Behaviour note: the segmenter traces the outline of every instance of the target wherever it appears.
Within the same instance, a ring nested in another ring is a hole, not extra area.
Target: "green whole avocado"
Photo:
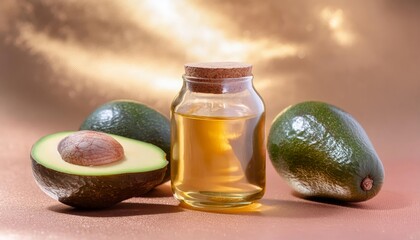
[[[100,106],[89,115],[81,125],[80,130],[89,130],[98,131],[121,136],[153,144],[162,149],[166,154],[166,158],[169,162],[170,156],[170,121],[163,115],[157,111],[141,103],[130,100],[114,100]],[[166,173],[162,183],[170,180],[170,165],[168,165]]]
[[[168,162],[165,158],[165,153],[159,148],[154,145],[136,140],[114,135],[110,135],[124,147],[124,159],[117,162],[99,166],[83,166],[70,163],[63,160],[57,148],[61,140],[75,132],[60,132],[45,136],[38,140],[32,147],[30,156],[31,158],[33,175],[38,185],[46,194],[62,203],[76,208],[91,209],[99,209],[109,207],[129,198],[140,196],[148,192],[161,182],[165,175]]]
[[[320,102],[304,102],[289,107],[280,113],[274,120],[270,129],[267,144],[268,153],[274,167],[277,171],[300,196],[307,198],[330,199],[342,201],[355,202],[365,201],[373,197],[380,191],[384,178],[383,166],[368,137],[361,125],[349,114],[338,108],[329,104]]]

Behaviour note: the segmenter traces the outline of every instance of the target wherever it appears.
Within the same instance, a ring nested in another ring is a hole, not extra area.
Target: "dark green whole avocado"
[[[163,115],[150,107],[138,102],[130,100],[114,100],[100,106],[89,115],[81,125],[80,130],[90,130],[103,132],[113,134],[146,142],[157,146],[163,150],[166,154],[166,158],[169,162],[170,156],[170,121]],[[170,165],[168,165],[166,174],[162,182],[162,183],[170,180]]]
[[[384,178],[383,166],[368,137],[361,125],[349,114],[338,108],[329,104],[320,102],[304,102],[289,107],[280,113],[274,120],[270,129],[267,144],[268,153],[274,167],[279,173],[300,196],[308,198],[331,199],[342,201],[355,202],[364,201],[373,197],[380,191]]]
[[[165,153],[159,148],[151,144],[119,136],[110,135],[120,143],[124,149],[125,153],[124,159],[114,163],[98,166],[82,166],[69,163],[64,161],[57,150],[57,147],[60,141],[74,132],[60,132],[43,137],[34,144],[31,151],[32,170],[35,179],[39,187],[49,196],[67,205],[78,208],[89,209],[99,209],[109,207],[129,198],[140,196],[148,192],[161,182],[166,172],[166,167],[168,163],[165,158]]]

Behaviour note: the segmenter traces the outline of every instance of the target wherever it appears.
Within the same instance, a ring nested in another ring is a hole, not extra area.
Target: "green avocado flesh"
[[[63,203],[74,207],[83,208],[103,208],[111,206],[124,200],[133,197],[142,195],[161,183],[166,171],[166,167],[168,163],[165,158],[165,153],[159,148],[151,144],[119,136],[110,135],[122,145],[124,149],[124,158],[120,161],[114,163],[98,166],[81,166],[65,162],[61,157],[57,150],[58,143],[67,136],[75,132],[60,132],[43,137],[33,145],[31,153],[32,165],[33,173],[37,183],[44,192]]]
[[[149,143],[159,147],[166,153],[167,160],[169,161],[170,157],[170,122],[165,116],[153,109],[139,102],[128,100],[115,100],[101,105],[90,114],[81,125],[80,130],[90,130],[103,132],[133,139]],[[170,180],[170,167],[168,164],[166,174],[163,182]]]
[[[355,202],[368,200],[376,195],[381,188],[384,178],[384,170],[380,160],[363,128],[351,115],[336,107],[322,102],[305,102],[287,108],[276,117],[271,126],[268,138],[267,145],[269,156],[273,165],[278,172],[301,197],[334,199],[341,201],[348,201]]]

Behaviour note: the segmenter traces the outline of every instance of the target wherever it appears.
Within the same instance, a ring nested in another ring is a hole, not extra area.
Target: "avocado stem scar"
[[[373,185],[373,180],[368,176],[364,178],[361,183],[361,187],[364,191],[368,191],[372,189]]]

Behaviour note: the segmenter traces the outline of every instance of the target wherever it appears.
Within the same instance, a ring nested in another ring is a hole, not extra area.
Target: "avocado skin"
[[[61,202],[72,207],[83,209],[101,209],[110,207],[124,200],[134,197],[140,196],[148,192],[162,181],[166,172],[166,167],[156,170],[148,172],[119,174],[104,176],[81,176],[56,171],[45,167],[36,162],[31,156],[33,173],[36,181],[44,192]]]
[[[166,154],[166,159],[170,162],[170,121],[165,116],[153,109],[141,103],[129,100],[114,100],[100,106],[91,113],[80,126],[80,130],[89,130],[98,131],[134,139],[152,144],[162,149]],[[168,165],[166,173],[162,183],[170,180],[170,166]]]
[[[356,202],[368,200],[373,197],[380,191],[384,178],[383,166],[363,128],[351,115],[336,107],[323,102],[303,102],[287,108],[276,117],[270,129],[267,144],[269,156],[274,167],[278,172],[300,196],[312,199],[332,199],[341,201]],[[369,190],[362,189],[361,184],[365,176],[373,179],[373,187]]]

